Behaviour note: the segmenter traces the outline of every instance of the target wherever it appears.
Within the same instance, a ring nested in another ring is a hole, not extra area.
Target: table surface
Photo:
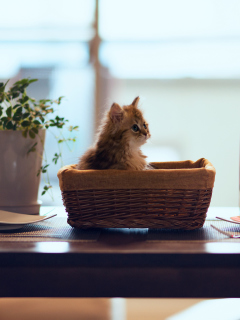
[[[55,207],[57,217],[32,225],[27,226],[14,232],[1,232],[0,237],[0,297],[147,297],[180,297],[195,298],[240,297],[240,278],[239,274],[240,260],[240,239],[231,239],[219,233],[210,226],[212,224],[226,231],[240,232],[240,225],[229,223],[215,219],[216,216],[227,218],[239,215],[239,208],[210,208],[206,222],[203,228],[193,231],[133,229],[76,230],[67,225],[64,207]],[[42,207],[41,214],[48,212],[54,208],[48,207]]]

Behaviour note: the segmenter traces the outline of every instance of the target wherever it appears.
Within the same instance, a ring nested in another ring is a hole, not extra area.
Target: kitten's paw
[[[145,167],[145,170],[152,170],[156,169],[156,168],[149,164],[148,163]]]

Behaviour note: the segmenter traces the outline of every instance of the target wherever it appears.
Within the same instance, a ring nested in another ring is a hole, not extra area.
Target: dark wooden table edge
[[[0,297],[102,297],[165,298],[240,298],[240,287],[239,268],[220,268],[216,269],[212,268],[158,268],[154,267],[150,268],[116,268],[72,267],[66,268],[44,267],[25,267],[7,268],[1,268],[1,276]]]
[[[154,253],[106,253],[104,252],[100,253],[78,252],[56,253],[26,252],[0,252],[0,268],[8,267],[11,268],[43,267],[68,268],[73,266],[81,268],[83,267],[106,268],[152,268],[156,267],[161,268],[211,268],[232,268],[236,267],[240,268],[240,254],[236,253],[217,253],[213,254],[207,253],[161,253],[161,254],[153,252]]]

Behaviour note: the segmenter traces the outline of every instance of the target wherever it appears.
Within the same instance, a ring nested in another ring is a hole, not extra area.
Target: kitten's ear
[[[132,105],[137,108],[138,104],[140,99],[139,96],[137,97],[133,100]]]
[[[110,117],[113,123],[117,123],[122,121],[123,117],[123,110],[117,103],[113,103],[110,110],[109,115],[110,113]]]

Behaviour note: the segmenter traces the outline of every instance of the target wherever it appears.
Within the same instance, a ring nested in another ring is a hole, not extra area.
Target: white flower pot
[[[38,201],[38,192],[40,181],[40,175],[36,176],[42,164],[43,145],[45,140],[45,130],[40,130],[39,135],[36,139],[24,138],[21,131],[3,130],[5,131],[0,131],[0,210],[4,210],[13,212],[29,214],[39,214],[40,205],[40,201]],[[28,153],[28,150],[33,146],[35,142],[38,142],[36,146],[36,151]]]

